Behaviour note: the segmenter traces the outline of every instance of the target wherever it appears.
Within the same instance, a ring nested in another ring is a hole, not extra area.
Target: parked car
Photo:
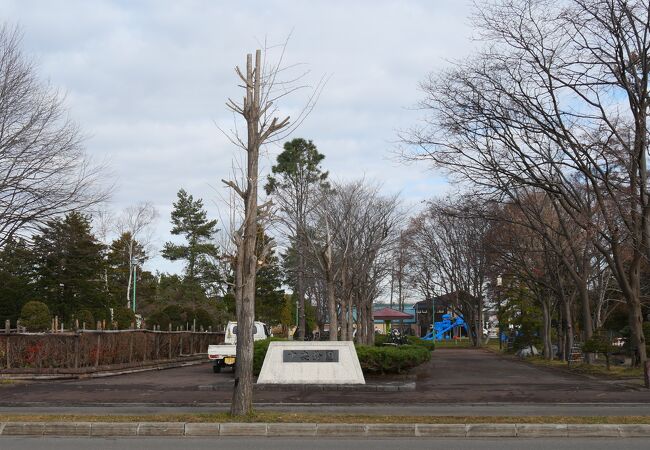
[[[208,356],[209,360],[213,361],[213,373],[219,373],[223,367],[231,367],[234,369],[236,362],[237,322],[232,321],[227,324],[225,333],[224,344],[218,345],[208,345]],[[272,336],[269,327],[265,324],[256,320],[253,325],[252,333],[254,341],[265,339]]]

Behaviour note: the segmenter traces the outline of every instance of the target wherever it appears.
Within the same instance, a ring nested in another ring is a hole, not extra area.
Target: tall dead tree
[[[256,50],[254,62],[252,54],[248,54],[245,74],[237,66],[235,70],[243,84],[245,95],[241,103],[228,99],[226,105],[234,114],[242,117],[246,125],[246,137],[240,136],[236,130],[224,133],[232,142],[246,153],[245,167],[240,182],[221,180],[233,190],[243,203],[243,219],[233,238],[237,250],[234,256],[235,278],[234,292],[236,304],[237,330],[235,387],[231,407],[231,414],[238,416],[252,413],[253,363],[253,332],[256,272],[269,248],[262,249],[257,255],[257,239],[261,216],[269,216],[269,202],[258,206],[259,153],[263,145],[283,139],[298,126],[314,106],[323,84],[322,79],[311,92],[301,112],[291,126],[288,116],[282,119],[276,117],[278,100],[304,87],[295,84],[296,80],[300,80],[302,75],[288,82],[282,82],[277,76],[287,69],[281,65],[285,46],[282,46],[282,54],[277,63],[268,65],[262,62],[262,50]]]

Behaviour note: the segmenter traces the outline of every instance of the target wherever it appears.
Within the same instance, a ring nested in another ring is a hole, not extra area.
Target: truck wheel
[[[217,364],[214,364],[213,367],[213,373],[220,373],[221,371],[221,366]]]

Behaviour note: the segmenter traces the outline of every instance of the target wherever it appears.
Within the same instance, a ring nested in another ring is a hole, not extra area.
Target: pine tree
[[[306,239],[307,216],[313,205],[313,198],[316,190],[327,187],[327,172],[323,171],[320,165],[325,156],[319,152],[313,142],[298,138],[285,143],[283,152],[278,155],[277,164],[272,167],[272,173],[269,177],[265,187],[267,194],[273,194],[274,200],[283,214],[284,221],[290,231],[290,239],[295,243],[297,254],[295,265],[292,269],[296,281],[295,292],[298,298],[299,316],[299,339],[304,339],[306,327],[305,308],[305,266],[304,255],[307,246]]]
[[[4,321],[8,319],[13,323],[19,318],[22,306],[28,301],[33,299],[34,293],[34,289],[33,280],[34,276],[33,265],[33,254],[26,241],[21,239],[17,240],[11,239],[4,246],[0,252],[0,327],[4,326]]]
[[[171,234],[185,237],[186,244],[177,244],[170,242],[165,243],[162,253],[163,257],[172,261],[182,260],[186,262],[184,278],[184,288],[187,294],[195,303],[203,297],[212,284],[220,282],[219,272],[211,258],[218,258],[218,250],[213,241],[215,235],[218,231],[216,228],[217,220],[209,221],[201,199],[196,200],[182,188],[177,195],[177,201],[173,204],[174,208],[171,214],[171,222],[173,226]]]
[[[73,314],[82,309],[87,309],[97,313],[96,317],[105,317],[108,309],[108,298],[101,275],[105,264],[104,256],[105,248],[92,234],[89,216],[74,212],[62,218],[49,221],[34,238],[35,269],[37,273],[37,294],[49,307],[53,315],[57,315],[63,320],[72,320]]]

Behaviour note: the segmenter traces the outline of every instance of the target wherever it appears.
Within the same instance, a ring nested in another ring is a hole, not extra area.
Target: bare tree
[[[330,323],[330,340],[337,340],[339,325],[342,340],[352,340],[356,326],[358,342],[368,344],[374,341],[372,305],[381,292],[382,283],[389,273],[390,269],[388,254],[399,234],[395,232],[400,222],[398,196],[382,196],[379,192],[379,186],[362,181],[348,183],[333,183],[332,188],[322,191],[323,196],[312,216],[310,227],[311,232],[307,234],[310,249],[314,257],[309,260],[318,263],[326,291],[328,315]]]
[[[254,62],[252,54],[248,54],[245,73],[236,66],[235,70],[243,85],[245,95],[241,103],[228,99],[226,106],[236,115],[242,117],[246,125],[246,137],[241,136],[237,128],[225,133],[229,140],[245,152],[246,160],[242,182],[223,180],[224,183],[234,191],[244,204],[242,222],[233,237],[236,245],[235,265],[235,283],[234,288],[238,326],[236,356],[237,360],[234,392],[231,407],[231,414],[239,416],[249,414],[252,410],[253,352],[253,337],[252,330],[254,318],[255,282],[258,265],[269,248],[262,249],[262,255],[256,252],[260,216],[268,215],[269,204],[258,205],[259,153],[263,145],[283,139],[300,124],[313,107],[322,87],[322,80],[311,92],[302,111],[290,126],[289,116],[282,119],[276,117],[279,100],[304,87],[296,84],[301,77],[287,81],[280,80],[278,76],[285,75],[286,68],[282,64],[286,44],[281,47],[282,53],[277,63],[262,62],[262,50],[256,50]]]
[[[22,53],[20,48],[21,36],[18,29],[6,25],[0,25],[0,247],[16,233],[27,232],[50,218],[72,211],[88,207],[102,201],[108,196],[97,187],[100,169],[91,165],[83,150],[82,138],[77,125],[68,119],[61,95],[38,79],[35,68]]]
[[[480,346],[483,327],[484,292],[488,275],[487,240],[490,224],[483,214],[478,213],[483,207],[467,198],[451,199],[431,200],[426,210],[413,220],[408,231],[408,242],[411,247],[409,253],[419,254],[418,261],[427,266],[432,275],[427,274],[420,287],[428,293],[434,291],[448,300],[448,306],[463,315],[471,330],[470,337],[474,345]],[[415,245],[421,249],[413,249]]]
[[[134,254],[134,248],[137,242],[145,251],[151,244],[153,229],[152,231],[151,226],[158,216],[158,212],[151,202],[141,202],[139,204],[125,208],[121,215],[117,220],[117,230],[120,235],[128,236],[128,243],[129,273],[126,291],[127,307],[132,308],[131,288],[133,281],[135,261]]]
[[[485,5],[477,11],[476,25],[488,44],[482,52],[444,74],[432,76],[423,86],[428,96],[423,106],[432,112],[430,126],[414,131],[404,138],[417,149],[406,157],[431,160],[472,184],[485,195],[497,196],[514,187],[525,185],[546,191],[558,207],[580,227],[605,259],[626,299],[634,345],[641,362],[646,362],[646,347],[642,329],[642,315],[640,299],[640,274],[642,261],[648,257],[650,212],[647,177],[648,133],[647,129],[648,81],[650,74],[650,19],[647,2],[616,0],[574,0],[558,3],[535,0],[507,0]]]

